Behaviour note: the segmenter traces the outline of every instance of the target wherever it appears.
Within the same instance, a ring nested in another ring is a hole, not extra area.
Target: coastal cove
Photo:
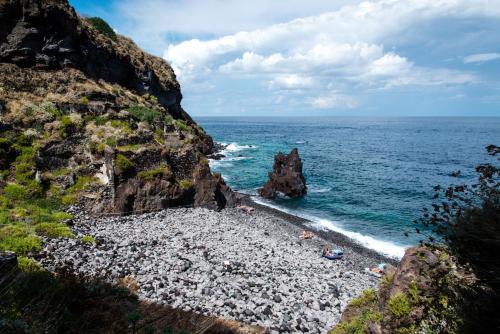
[[[344,234],[364,246],[394,258],[402,258],[405,248],[419,242],[419,236],[414,233],[413,221],[419,217],[422,208],[427,207],[432,203],[433,187],[439,184],[443,186],[474,180],[474,166],[489,159],[484,155],[484,147],[491,143],[500,142],[500,120],[496,118],[443,118],[437,117],[397,118],[333,117],[312,118],[230,117],[198,118],[201,125],[218,141],[229,145],[221,152],[227,157],[211,162],[211,169],[221,173],[228,184],[235,190],[249,195],[259,203],[313,221],[317,227],[322,227]],[[289,152],[292,147],[298,147],[303,163],[309,193],[302,199],[279,198],[271,201],[257,197],[257,189],[262,187],[271,168],[274,156],[278,151]],[[458,177],[451,176],[455,171],[461,171]],[[410,232],[410,237],[405,237],[404,232]]]
[[[245,324],[266,327],[272,332],[292,333],[296,332],[325,333],[339,321],[341,313],[350,301],[367,288],[377,286],[380,279],[366,272],[364,268],[377,266],[380,262],[398,265],[395,261],[363,247],[340,234],[326,230],[316,230],[308,221],[256,203],[246,196],[241,196],[242,203],[256,208],[251,214],[235,209],[226,209],[220,212],[193,208],[170,209],[154,213],[121,217],[101,217],[88,214],[75,208],[71,210],[77,217],[72,224],[72,230],[77,237],[73,240],[47,239],[38,260],[46,268],[51,270],[67,264],[78,273],[106,278],[111,284],[122,277],[133,277],[139,288],[137,292],[140,299],[206,315],[214,315],[239,321]],[[332,261],[321,257],[321,251],[324,246],[343,249],[345,255],[342,260]],[[310,240],[300,240],[299,236],[303,230],[311,230],[316,236]],[[84,235],[94,235],[95,245],[81,241]]]

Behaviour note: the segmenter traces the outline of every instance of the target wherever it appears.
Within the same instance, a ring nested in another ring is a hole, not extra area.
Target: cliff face
[[[115,34],[106,24],[79,17],[65,0],[0,0],[0,182],[0,187],[14,187],[33,198],[46,196],[59,199],[65,204],[72,204],[86,198],[85,202],[93,211],[121,213],[160,209],[166,207],[191,204],[219,209],[234,202],[234,195],[221,178],[211,173],[205,156],[213,151],[213,140],[189,116],[181,107],[181,91],[172,68],[162,59],[143,52],[131,40]]]

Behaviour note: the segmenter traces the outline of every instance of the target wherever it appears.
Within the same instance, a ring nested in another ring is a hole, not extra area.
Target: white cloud
[[[359,99],[353,96],[367,90],[385,90],[400,87],[416,86],[425,87],[466,85],[481,82],[476,74],[449,68],[423,65],[403,51],[393,47],[394,36],[412,39],[404,34],[423,25],[443,18],[452,19],[487,17],[500,18],[500,1],[493,3],[488,0],[374,0],[365,2],[353,1],[343,7],[323,13],[295,19],[282,23],[263,26],[254,22],[255,28],[228,34],[224,36],[205,40],[195,39],[169,45],[164,52],[164,58],[172,64],[185,88],[206,80],[239,80],[244,79],[259,80],[265,87],[278,92],[284,90],[292,91],[284,95],[278,95],[280,104],[285,99],[304,102],[317,109],[344,108],[355,108],[360,105]],[[496,59],[500,54],[483,54],[465,57],[463,62],[478,62]],[[316,93],[317,97],[310,97],[312,87]],[[227,18],[231,22],[239,14]],[[265,6],[260,0],[256,6]],[[280,8],[289,7],[281,2]],[[444,66],[454,66],[450,61]],[[318,4],[318,11],[325,8]],[[293,14],[300,15],[300,9]],[[304,94],[302,99],[297,94]]]
[[[498,53],[483,53],[479,54],[475,54],[467,56],[463,58],[463,62],[466,64],[473,63],[482,63],[495,60],[500,59],[500,54]]]
[[[357,100],[350,96],[338,94],[332,94],[325,96],[321,96],[313,98],[310,103],[313,108],[320,109],[325,109],[346,108],[350,109],[357,108],[358,104]]]
[[[313,78],[300,76],[296,74],[287,74],[283,75],[279,75],[269,82],[269,88],[274,89],[299,89],[310,88],[314,86],[314,82]]]

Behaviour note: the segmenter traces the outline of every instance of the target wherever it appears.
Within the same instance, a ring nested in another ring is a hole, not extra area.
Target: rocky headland
[[[191,118],[181,107],[182,96],[180,86],[171,67],[162,59],[143,52],[128,38],[118,35],[102,20],[95,18],[81,18],[66,1],[46,0],[23,0],[13,1],[1,0],[0,5],[0,127],[1,151],[8,156],[0,161],[2,171],[18,169],[22,159],[22,172],[14,173],[2,172],[0,182],[15,183],[31,194],[63,198],[66,204],[74,203],[85,197],[85,204],[95,212],[129,213],[156,210],[168,207],[190,205],[219,209],[233,204],[234,196],[221,177],[211,173],[206,156],[214,150],[213,140]]]

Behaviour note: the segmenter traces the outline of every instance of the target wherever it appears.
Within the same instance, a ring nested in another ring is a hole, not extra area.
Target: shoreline
[[[270,333],[325,333],[337,324],[345,307],[364,290],[378,285],[380,279],[363,270],[383,262],[393,264],[393,260],[357,244],[345,236],[333,231],[316,230],[309,225],[310,221],[254,202],[249,196],[241,195],[242,203],[253,207],[254,211],[250,214],[236,208],[228,208],[219,212],[198,208],[174,208],[152,213],[119,217],[98,217],[76,210],[72,228],[76,239],[45,239],[39,262],[51,272],[57,267],[68,266],[77,274],[103,278],[113,284],[125,279],[137,283],[139,299],[209,316],[216,316],[250,325],[268,328]],[[320,256],[324,245],[344,250],[343,260],[328,260]],[[317,235],[312,239],[300,240],[299,236],[306,229]],[[82,238],[88,234],[97,240],[94,244],[85,243]]]
[[[321,229],[310,226],[315,223],[308,219],[262,204],[258,203],[251,198],[251,196],[240,192],[236,192],[240,198],[242,204],[247,205],[276,216],[286,220],[290,223],[294,225],[316,234],[325,240],[334,242],[338,245],[352,249],[359,253],[371,258],[378,259],[380,263],[387,263],[393,265],[398,265],[399,260],[385,255],[372,249],[366,247],[345,235],[339,232],[327,229]]]

